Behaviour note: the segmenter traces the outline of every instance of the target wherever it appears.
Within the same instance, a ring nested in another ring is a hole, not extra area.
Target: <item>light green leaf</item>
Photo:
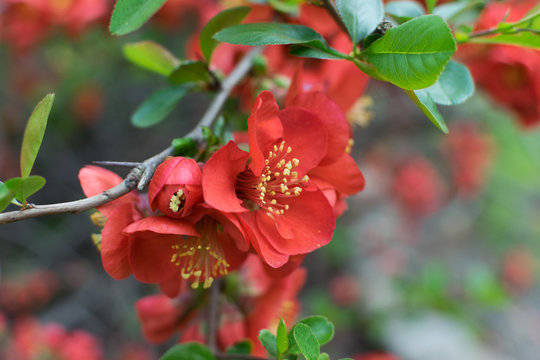
[[[277,344],[277,349],[279,354],[283,354],[288,348],[289,347],[289,343],[287,335],[287,328],[283,318],[281,318],[277,328],[276,338]]]
[[[250,24],[242,24],[233,26],[225,29],[214,35],[214,39],[227,43],[254,46],[301,44],[305,46],[314,48],[330,54],[339,56],[340,53],[328,46],[328,45],[321,35],[311,28],[301,25],[277,23],[254,23]]]
[[[426,5],[428,12],[428,13],[432,13],[437,2],[437,0],[426,0]]]
[[[5,183],[0,182],[0,212],[1,212],[10,204],[13,199],[15,195],[15,192],[8,187]]]
[[[191,342],[187,342],[189,343],[178,344],[169,349],[159,360],[216,360],[215,356],[212,353],[205,345],[199,343]]]
[[[308,325],[301,323],[297,323],[293,329],[293,334],[295,341],[299,348],[301,353],[308,360],[317,360],[320,353],[320,346],[316,338],[311,329]]]
[[[159,44],[152,41],[143,41],[139,42],[125,44],[123,48],[124,56],[130,61],[136,65],[148,70],[162,75],[167,76],[180,64],[180,61],[168,50]]]
[[[428,87],[435,82],[456,49],[456,44],[449,27],[439,16],[431,15],[426,15],[411,20],[399,26],[389,29],[383,37],[377,40],[360,55],[376,68],[382,78],[404,89],[419,89]]]
[[[540,35],[535,34],[530,32],[520,32],[513,34],[503,34],[490,37],[479,37],[467,39],[468,40],[462,42],[484,43],[493,44],[502,44],[513,45],[531,48],[540,50]]]
[[[5,184],[10,190],[14,192],[15,198],[24,204],[26,203],[26,199],[30,196],[38,191],[44,186],[46,182],[45,178],[38,176],[30,176],[22,178],[13,178],[6,181]]]
[[[384,9],[385,12],[398,20],[402,22],[424,15],[424,8],[418,3],[414,1],[403,0],[401,1],[394,1],[387,3]]]
[[[447,3],[436,6],[433,10],[433,14],[440,16],[446,21],[451,21],[459,15],[473,9],[478,8],[484,5],[486,3],[482,0],[472,0],[470,1],[464,1]]]
[[[299,10],[299,7],[303,0],[268,0],[268,4],[274,8],[275,10],[288,14],[297,14]]]
[[[354,46],[357,44],[368,35],[375,30],[377,26],[383,19],[384,13],[383,4],[381,0],[336,0],[336,5],[339,13],[351,37]]]
[[[124,35],[134,31],[141,27],[167,0],[118,0],[114,8],[111,19],[109,29],[112,35]]]
[[[278,356],[277,342],[275,335],[273,334],[269,331],[265,329],[262,329],[259,333],[259,337],[258,335],[259,340],[268,353],[270,355],[276,357]]]
[[[22,177],[27,177],[30,173],[41,145],[46,127],[49,114],[53,104],[55,95],[53,94],[48,94],[36,105],[27,123],[22,143],[20,163]]]
[[[207,62],[210,63],[212,54],[214,50],[219,44],[219,42],[212,38],[213,35],[223,29],[239,23],[246,17],[250,10],[250,7],[241,6],[243,7],[236,7],[225,10],[219,13],[210,20],[201,31],[200,38],[200,47],[203,55]]]
[[[169,75],[168,79],[172,84],[180,85],[190,83],[196,83],[201,86],[209,82],[211,78],[206,64],[200,61],[187,61],[183,63]]]
[[[470,73],[467,67],[455,61],[451,60],[447,65],[436,82],[428,88],[417,90],[414,91],[417,93],[427,93],[436,104],[447,105],[455,105],[465,102],[474,92],[474,83]]]
[[[337,60],[350,59],[350,56],[336,51],[335,53],[321,50],[315,48],[307,47],[300,45],[291,45],[289,49],[289,53],[296,56],[303,57],[312,58],[333,60]]]
[[[321,353],[318,358],[317,360],[330,360],[330,358],[328,354],[326,353]]]
[[[439,112],[435,103],[428,93],[417,92],[408,90],[406,92],[413,101],[424,113],[430,120],[434,124],[442,131],[446,134],[448,133],[448,129],[442,116]]]
[[[183,96],[189,92],[189,88],[185,86],[172,86],[157,91],[148,98],[136,109],[131,118],[131,122],[135,127],[144,128],[152,126],[157,124],[166,118]]]

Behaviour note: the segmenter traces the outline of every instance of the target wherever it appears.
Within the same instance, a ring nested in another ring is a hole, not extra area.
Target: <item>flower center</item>
[[[173,212],[177,212],[182,208],[186,198],[184,194],[183,190],[180,189],[171,197],[169,207]]]
[[[298,173],[294,169],[299,165],[300,161],[296,158],[291,157],[292,148],[283,141],[278,145],[274,145],[273,148],[265,159],[265,167],[259,177],[255,177],[251,172],[241,174],[238,179],[239,191],[239,195],[254,202],[261,208],[266,210],[266,214],[271,217],[275,214],[277,215],[282,214],[289,209],[289,205],[282,202],[287,198],[294,196],[299,196],[303,190],[303,185],[309,181],[309,177],[306,175],[300,179]]]
[[[197,225],[196,227],[202,237],[186,237],[176,244],[171,246],[175,252],[171,258],[171,263],[173,263],[181,268],[181,275],[184,279],[192,281],[192,288],[197,289],[202,282],[204,288],[209,288],[216,277],[227,275],[229,265],[219,242],[219,224],[213,219],[205,216]]]

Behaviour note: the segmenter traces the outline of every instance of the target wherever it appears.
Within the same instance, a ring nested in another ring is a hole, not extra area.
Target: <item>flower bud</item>
[[[163,162],[156,170],[149,187],[149,202],[153,211],[157,208],[161,212],[167,216],[174,218],[181,218],[191,214],[193,206],[202,202],[203,198],[201,184],[201,169],[195,160],[181,157],[172,157]]]

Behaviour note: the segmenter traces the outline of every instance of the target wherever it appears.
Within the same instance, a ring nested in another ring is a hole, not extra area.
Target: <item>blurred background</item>
[[[451,131],[446,136],[433,126],[401,90],[374,80],[348,114],[355,133],[354,155],[366,178],[366,190],[348,199],[349,209],[340,219],[332,243],[305,258],[309,278],[301,294],[302,315],[322,314],[336,324],[336,337],[323,349],[336,358],[371,352],[362,359],[412,359],[513,359],[534,360],[540,352],[540,288],[537,281],[540,246],[540,130],[521,120],[523,114],[499,99],[484,85],[462,106],[441,109]],[[165,81],[129,63],[122,55],[123,43],[152,39],[170,49],[179,59],[184,57],[189,35],[200,25],[197,11],[172,0],[143,30],[117,39],[106,32],[112,1],[79,1],[80,7],[64,5],[70,2],[55,1],[49,18],[25,2],[9,1],[0,3],[0,181],[19,175],[19,151],[25,124],[35,104],[48,92],[57,93],[43,144],[32,172],[48,179],[45,188],[30,199],[37,204],[68,201],[84,197],[77,178],[79,169],[95,160],[141,161],[167,147],[173,137],[179,137],[188,132],[204,112],[211,97],[200,93],[186,96],[164,122],[150,129],[137,129],[130,124],[130,115],[152,92],[164,86]],[[128,279],[116,282],[106,274],[90,236],[97,231],[87,213],[54,216],[0,226],[0,348],[14,335],[22,346],[35,347],[42,327],[55,323],[56,333],[76,344],[73,354],[96,352],[106,359],[155,359],[169,344],[155,347],[143,340],[132,303],[143,296],[157,292],[157,288]],[[540,81],[539,73],[532,74],[512,63],[496,70],[514,82]]]

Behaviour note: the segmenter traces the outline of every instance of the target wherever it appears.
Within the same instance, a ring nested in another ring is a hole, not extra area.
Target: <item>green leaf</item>
[[[422,6],[418,3],[413,1],[402,0],[404,1],[393,1],[386,4],[385,8],[385,12],[395,18],[400,22],[404,22],[417,17],[424,15],[424,10]]]
[[[289,49],[289,53],[296,56],[303,57],[312,58],[333,60],[337,60],[350,59],[350,56],[339,52],[333,52],[323,51],[315,48],[307,47],[300,45],[291,45]]]
[[[22,177],[27,177],[30,173],[41,145],[46,127],[48,118],[55,96],[54,94],[47,94],[35,107],[27,123],[22,142],[20,164]]]
[[[442,131],[446,134],[448,133],[448,129],[442,116],[439,112],[435,103],[429,94],[425,93],[408,90],[406,92],[413,101],[424,113],[430,120],[434,124]]]
[[[159,360],[215,360],[216,358],[212,353],[206,346],[199,343],[191,342],[187,342],[189,343],[178,344],[169,349]]]
[[[276,340],[277,342],[277,349],[279,354],[283,354],[288,348],[289,347],[289,343],[287,335],[287,328],[283,318],[281,318],[277,328]]]
[[[123,48],[124,56],[130,61],[136,65],[148,70],[167,77],[181,62],[168,50],[159,44],[152,41],[141,41],[139,42],[125,44]]]
[[[336,5],[339,13],[351,37],[354,46],[357,44],[368,35],[375,30],[377,26],[383,19],[384,13],[383,4],[381,0],[336,0]]]
[[[185,86],[172,86],[156,91],[139,106],[133,114],[131,118],[131,122],[135,127],[142,128],[146,128],[157,124],[166,118],[183,96],[188,93],[189,88]]]
[[[426,5],[428,13],[432,13],[437,2],[437,0],[426,0]]]
[[[474,83],[470,73],[466,66],[451,60],[447,65],[436,82],[431,86],[427,88],[419,90],[415,90],[416,93],[427,93],[436,104],[447,105],[455,105],[465,102],[474,92]]]
[[[251,352],[253,348],[253,343],[248,339],[246,340],[240,341],[231,346],[227,348],[225,352],[229,354],[238,354],[249,355]]]
[[[8,187],[5,183],[0,182],[0,212],[4,211],[5,208],[10,204],[13,199],[15,195],[15,192]]]
[[[328,45],[321,35],[311,28],[301,25],[277,23],[253,23],[251,24],[242,24],[233,26],[225,29],[214,35],[214,39],[227,43],[253,46],[276,45],[302,44],[305,46],[315,48],[327,53],[338,56],[342,54],[328,46]]]
[[[318,357],[318,359],[316,360],[330,360],[330,358],[328,354],[326,353],[321,353]]]
[[[288,14],[297,14],[299,10],[299,7],[303,0],[268,0],[268,4],[274,8],[275,10]]]
[[[482,0],[473,0],[469,1],[466,1],[447,3],[436,6],[433,10],[433,14],[440,16],[446,21],[451,21],[459,15],[477,7],[483,6],[486,3]]]
[[[46,182],[45,178],[38,176],[30,176],[22,178],[12,178],[5,182],[5,184],[10,190],[14,192],[15,198],[24,204],[26,203],[26,199],[30,196],[38,191],[44,186]]]
[[[519,32],[512,34],[504,34],[498,35],[491,37],[482,37],[472,38],[465,40],[468,42],[479,43],[498,44],[502,44],[513,45],[531,48],[540,50],[540,35],[535,34],[530,32]]]
[[[456,44],[449,27],[439,16],[431,15],[426,15],[411,20],[399,26],[389,29],[383,37],[377,40],[360,55],[374,66],[382,78],[404,89],[419,89],[428,87],[435,82],[456,49]]]
[[[141,27],[167,0],[118,0],[114,8],[110,22],[109,31],[114,35],[124,35],[134,31]]]
[[[196,155],[198,151],[197,145],[193,139],[189,137],[182,138],[174,138],[171,144],[174,148],[174,155],[177,156],[192,157]]]
[[[268,353],[270,355],[276,357],[278,356],[277,342],[275,335],[273,334],[269,331],[265,329],[262,329],[259,333],[259,337],[258,335],[259,340]]]
[[[250,7],[241,6],[243,7],[236,7],[225,10],[219,13],[210,20],[201,31],[200,38],[200,47],[203,55],[207,62],[210,63],[211,57],[214,50],[219,44],[219,42],[212,38],[213,35],[223,29],[239,23],[246,17],[250,10]]]
[[[333,323],[329,321],[326,317],[319,315],[311,316],[302,319],[300,322],[310,327],[317,339],[320,345],[324,345],[332,339],[334,334],[334,327]]]
[[[189,83],[196,83],[201,86],[209,82],[211,78],[206,64],[201,61],[187,61],[182,64],[175,70],[169,75],[168,80],[172,83],[178,85]]]
[[[299,348],[302,354],[308,360],[317,360],[320,353],[320,346],[316,338],[311,329],[308,325],[302,323],[298,323],[293,329],[293,334],[295,341]]]

